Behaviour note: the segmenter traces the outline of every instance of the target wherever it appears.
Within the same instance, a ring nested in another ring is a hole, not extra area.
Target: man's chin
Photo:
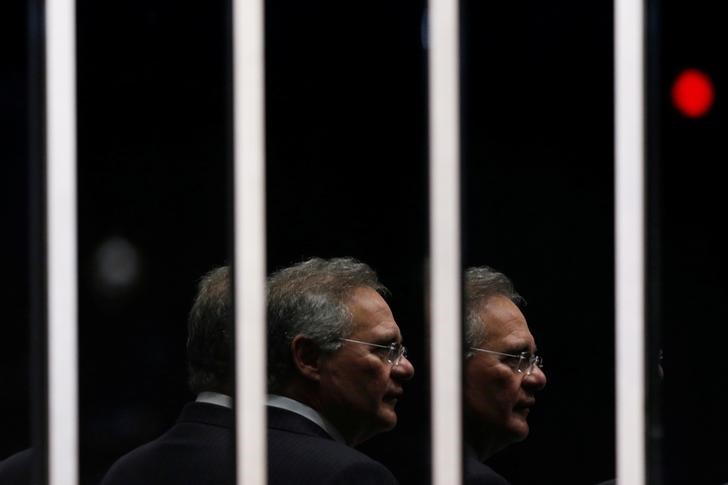
[[[369,426],[366,427],[366,432],[357,439],[353,444],[355,446],[369,440],[370,439],[379,434],[392,430],[397,425],[397,417],[395,413],[383,412],[377,415],[376,420],[368,420]]]
[[[519,442],[525,440],[528,436],[530,429],[528,424],[525,418],[521,418],[519,417],[514,420],[509,428],[510,428],[510,433],[512,437],[512,442]]]
[[[383,409],[379,416],[379,428],[383,431],[388,431],[394,428],[398,422],[398,418],[393,406]]]

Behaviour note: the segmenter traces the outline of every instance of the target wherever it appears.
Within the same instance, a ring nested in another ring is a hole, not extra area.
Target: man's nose
[[[392,376],[397,379],[405,381],[413,378],[415,371],[414,366],[406,356],[403,356],[398,364],[398,365],[392,367]]]
[[[530,375],[524,377],[523,386],[527,388],[532,391],[537,391],[543,389],[547,383],[547,378],[543,369],[535,365]]]

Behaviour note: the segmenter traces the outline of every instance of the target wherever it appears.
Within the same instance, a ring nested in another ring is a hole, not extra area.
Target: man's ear
[[[292,341],[290,346],[293,363],[297,370],[304,378],[316,381],[320,381],[320,359],[322,352],[317,344],[309,338],[302,335],[297,335]]]

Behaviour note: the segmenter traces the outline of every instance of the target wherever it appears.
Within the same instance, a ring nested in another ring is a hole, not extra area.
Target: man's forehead
[[[399,328],[389,307],[384,299],[372,288],[364,287],[354,290],[348,300],[348,305],[352,313],[354,328],[354,332],[365,332],[376,337],[387,337],[396,338],[399,334]]]
[[[480,309],[479,315],[485,327],[488,339],[493,338],[525,339],[532,340],[526,319],[520,310],[509,298],[500,295],[496,295],[489,298]]]
[[[502,323],[509,323],[513,320],[521,323],[525,323],[525,317],[517,305],[507,297],[502,295],[494,295],[489,297],[480,305],[479,310],[481,317],[486,317],[492,320],[498,320]]]
[[[388,305],[381,295],[375,290],[369,287],[361,287],[353,290],[347,298],[346,303],[355,320],[358,318],[376,318],[380,320],[388,318],[393,319],[391,311]]]

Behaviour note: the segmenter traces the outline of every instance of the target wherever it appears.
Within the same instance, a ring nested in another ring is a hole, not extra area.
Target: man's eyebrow
[[[529,353],[536,354],[537,350],[534,345],[534,350],[532,353],[529,343],[523,342],[508,344],[504,353],[520,354],[524,352]]]
[[[387,332],[386,334],[382,334],[378,336],[374,337],[375,341],[378,343],[388,344],[401,342],[402,340],[400,335],[394,332]]]

